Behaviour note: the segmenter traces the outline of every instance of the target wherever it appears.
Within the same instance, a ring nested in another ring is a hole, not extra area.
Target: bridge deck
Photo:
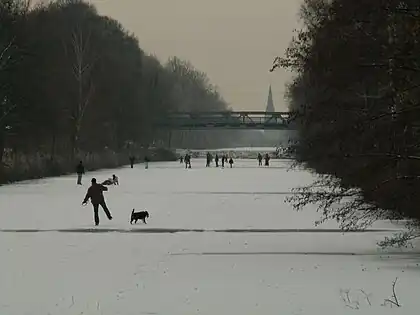
[[[292,115],[288,112],[272,112],[250,111],[242,111],[238,112],[174,112],[163,118],[157,124],[160,128],[173,129],[189,129],[212,129],[216,128],[223,129],[262,129],[283,130],[292,129],[290,124]]]

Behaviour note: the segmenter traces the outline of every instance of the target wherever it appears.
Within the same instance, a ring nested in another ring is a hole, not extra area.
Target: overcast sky
[[[97,6],[99,13],[110,16],[118,20],[129,30],[137,35],[142,49],[155,55],[163,61],[174,55],[190,61],[199,69],[207,73],[213,83],[219,87],[222,94],[233,109],[264,110],[268,92],[268,85],[272,83],[275,110],[286,110],[286,105],[283,100],[284,85],[292,76],[282,69],[270,74],[268,71],[275,56],[283,54],[298,24],[297,12],[301,1],[297,0],[157,0],[90,0]]]

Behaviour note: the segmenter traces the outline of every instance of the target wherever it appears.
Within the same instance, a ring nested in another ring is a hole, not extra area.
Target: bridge
[[[224,111],[222,112],[173,112],[159,119],[156,124],[159,128],[171,130],[192,130],[215,129],[237,129],[282,130],[293,130],[293,114],[289,112],[276,112],[254,111]]]

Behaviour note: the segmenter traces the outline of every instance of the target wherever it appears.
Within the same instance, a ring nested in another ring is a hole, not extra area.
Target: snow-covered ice
[[[314,228],[314,221],[319,217],[313,209],[295,213],[284,200],[292,188],[310,183],[314,176],[305,171],[288,171],[289,161],[273,160],[270,168],[258,167],[255,160],[236,160],[233,169],[205,168],[205,160],[192,160],[193,169],[185,170],[180,162],[152,163],[147,171],[140,163],[134,169],[126,168],[93,172],[84,177],[84,187],[77,186],[75,175],[26,182],[0,187],[0,314],[172,314],[239,314],[306,314],[310,315],[341,314],[416,314],[420,305],[417,294],[420,287],[420,256],[416,249],[380,252],[375,243],[398,228],[387,222],[378,222],[372,230],[362,233],[341,234],[333,222]],[[112,187],[105,195],[114,220],[109,222],[100,211],[101,225],[95,229],[91,206],[82,207],[81,203],[91,178],[105,179],[114,173],[120,177],[120,186]],[[133,207],[137,210],[147,209],[151,215],[147,224],[129,225],[129,216]],[[392,293],[392,282],[398,277],[396,291],[402,307],[380,306]],[[342,301],[346,294],[352,302]]]

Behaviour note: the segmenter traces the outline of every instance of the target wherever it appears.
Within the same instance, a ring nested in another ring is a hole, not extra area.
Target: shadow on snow
[[[102,228],[79,228],[57,229],[0,229],[0,233],[42,233],[49,232],[72,233],[138,233],[143,234],[150,233],[154,234],[187,233],[202,233],[206,232],[221,233],[369,233],[392,232],[398,231],[394,229],[375,229],[357,230],[345,232],[339,229],[193,229],[171,228],[131,228],[127,229],[121,228]]]

